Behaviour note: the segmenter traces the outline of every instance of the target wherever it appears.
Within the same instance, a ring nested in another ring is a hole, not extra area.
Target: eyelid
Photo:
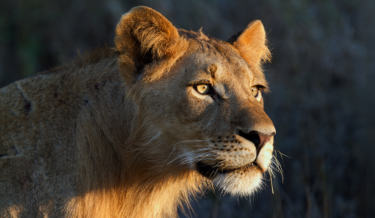
[[[253,85],[253,87],[257,87],[260,91],[267,89],[267,87],[263,85],[257,84],[259,85]]]
[[[199,81],[195,81],[188,84],[188,86],[205,85],[209,85],[213,86],[211,82],[212,81],[206,80],[201,80]]]

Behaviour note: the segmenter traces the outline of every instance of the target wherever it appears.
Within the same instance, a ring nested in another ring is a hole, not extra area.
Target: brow
[[[255,74],[253,82],[253,86],[261,86],[263,87],[263,91],[268,92],[270,91],[268,86],[268,82],[266,81],[264,77],[260,77],[256,75]]]
[[[215,77],[217,70],[218,67],[214,64],[210,64],[208,67],[207,71],[210,73],[212,78],[216,78]]]

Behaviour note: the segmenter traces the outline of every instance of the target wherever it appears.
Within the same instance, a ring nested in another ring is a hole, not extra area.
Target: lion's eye
[[[252,95],[256,98],[258,96],[259,92],[259,88],[257,87],[252,87],[251,92],[252,90]]]
[[[211,86],[206,84],[201,84],[203,85],[196,85],[195,88],[196,89],[198,93],[202,94],[206,94],[210,93],[210,92],[212,88]]]

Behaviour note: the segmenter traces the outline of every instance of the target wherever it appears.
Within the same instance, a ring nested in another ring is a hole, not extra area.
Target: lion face
[[[168,164],[177,164],[188,169],[197,171],[203,176],[211,180],[221,189],[232,194],[248,195],[261,185],[262,173],[266,171],[271,161],[273,149],[273,137],[275,130],[272,122],[263,110],[263,102],[262,91],[267,85],[263,75],[254,73],[240,56],[229,47],[225,47],[227,55],[214,52],[214,47],[207,42],[206,53],[195,46],[196,42],[192,41],[190,47],[193,51],[177,63],[165,77],[154,84],[149,93],[142,94],[150,99],[162,99],[167,104],[156,104],[148,106],[150,111],[162,111],[155,128],[161,130],[166,138],[175,138],[169,147],[163,147],[167,153],[172,153]]]
[[[136,15],[137,11],[127,14],[118,25],[116,39],[117,50],[125,52],[119,56],[119,66],[127,85],[129,94],[137,105],[139,112],[139,126],[148,126],[147,131],[148,139],[145,144],[153,144],[149,153],[159,157],[158,161],[164,163],[159,167],[170,172],[195,171],[207,180],[212,182],[225,192],[235,195],[249,195],[261,186],[262,174],[268,170],[272,159],[273,145],[273,137],[276,131],[272,122],[264,111],[262,92],[267,90],[267,84],[259,63],[268,58],[269,52],[265,44],[265,34],[263,26],[259,21],[251,23],[243,33],[226,42],[210,38],[201,33],[188,32],[183,30],[178,31],[163,17],[155,11],[146,11],[155,17],[148,33],[147,26],[151,22],[141,22],[146,16]],[[139,45],[140,55],[134,47],[126,47],[124,40],[137,40],[134,44]],[[127,37],[125,33],[128,28],[135,36]],[[146,25],[141,27],[128,27],[129,22],[133,25]],[[145,157],[151,164],[150,157]],[[158,36],[158,31],[164,33]],[[136,35],[139,30],[144,31]]]

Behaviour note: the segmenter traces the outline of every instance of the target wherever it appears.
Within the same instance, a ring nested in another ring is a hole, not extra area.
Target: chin
[[[212,180],[215,186],[220,189],[225,193],[235,196],[249,196],[258,191],[262,188],[263,180],[262,182],[263,175],[262,171],[256,164],[251,166],[244,167],[235,170],[231,172],[224,173],[220,173]]]

